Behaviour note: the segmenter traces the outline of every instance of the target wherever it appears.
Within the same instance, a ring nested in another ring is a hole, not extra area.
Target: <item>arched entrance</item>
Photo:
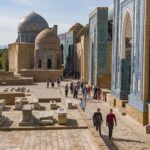
[[[94,68],[95,70],[94,65],[94,43],[92,41],[91,52],[91,79],[92,85],[94,83],[95,85],[94,80],[94,74],[95,76],[94,72]]]
[[[64,62],[64,47],[62,43],[60,47],[61,53],[61,59],[63,60],[61,60],[63,64]]]
[[[124,18],[122,34],[122,52],[121,50],[122,54],[122,90],[124,93],[123,97],[126,99],[128,99],[128,95],[130,94],[131,76],[131,62],[132,46],[132,21],[131,16],[129,12],[130,11],[127,11]]]
[[[60,68],[60,61],[61,60],[57,59],[57,69]]]
[[[38,61],[38,68],[41,68],[42,64],[41,66],[42,62],[40,58]]]
[[[50,69],[52,68],[52,63],[51,59],[48,59],[47,62],[47,68]]]

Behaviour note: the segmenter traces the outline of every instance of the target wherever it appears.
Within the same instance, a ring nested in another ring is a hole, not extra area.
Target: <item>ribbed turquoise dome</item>
[[[38,14],[34,12],[33,12],[29,14],[22,19],[18,26],[18,40],[16,40],[20,43],[24,42],[27,43],[34,43],[35,41],[36,36],[43,30],[49,27],[48,24],[45,19]]]

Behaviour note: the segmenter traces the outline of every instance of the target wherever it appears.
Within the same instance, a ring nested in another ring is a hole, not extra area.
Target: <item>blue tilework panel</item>
[[[101,73],[101,68],[105,68],[107,67],[108,57],[108,50],[107,46],[108,38],[108,11],[107,9],[105,10],[98,11],[98,71],[99,69]]]
[[[145,15],[144,17],[145,11],[144,13],[145,5],[145,0],[114,0],[114,17],[113,38],[113,48],[112,69],[112,94],[120,99],[127,99],[129,100],[129,104],[141,111],[147,111],[146,107],[147,103],[143,102],[146,101],[142,99],[143,91],[142,87],[143,87],[143,61],[144,39],[144,21]],[[130,75],[128,70],[129,69],[129,65],[125,59],[122,54],[122,46],[123,48],[122,41],[123,28],[124,16],[125,18],[127,12],[129,12],[132,22],[132,43],[131,60],[130,65],[131,69],[130,70]],[[128,79],[131,78],[130,80]]]

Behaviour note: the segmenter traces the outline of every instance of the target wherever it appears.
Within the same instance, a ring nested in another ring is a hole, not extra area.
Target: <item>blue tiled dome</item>
[[[50,27],[48,25],[48,24],[45,19],[38,14],[34,12],[33,12],[29,14],[22,19],[21,20],[21,21],[18,26],[18,42],[34,43],[35,39],[39,32],[40,32],[46,28]]]

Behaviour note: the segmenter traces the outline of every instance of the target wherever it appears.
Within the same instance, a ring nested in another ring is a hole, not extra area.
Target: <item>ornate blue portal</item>
[[[105,74],[108,63],[108,46],[107,48],[108,40],[108,8],[106,8],[100,7],[96,9],[90,14],[89,23],[90,27],[89,36],[89,73],[89,82],[92,83],[97,84],[97,77],[102,74]]]
[[[59,35],[60,40],[61,44],[63,44],[64,49],[63,54],[63,59],[64,67],[65,69],[71,71],[69,72],[74,72],[74,51],[75,43],[75,39],[74,35],[75,36],[73,31],[69,31],[69,32]]]
[[[118,98],[118,99],[123,100],[128,99],[129,101],[129,105],[143,112],[147,111],[146,107],[146,103],[144,102],[142,98],[143,92],[142,88],[143,86],[143,76],[142,72],[143,68],[143,62],[144,40],[144,10],[145,0],[114,0],[114,15],[113,46],[113,51],[112,72],[112,94]]]

